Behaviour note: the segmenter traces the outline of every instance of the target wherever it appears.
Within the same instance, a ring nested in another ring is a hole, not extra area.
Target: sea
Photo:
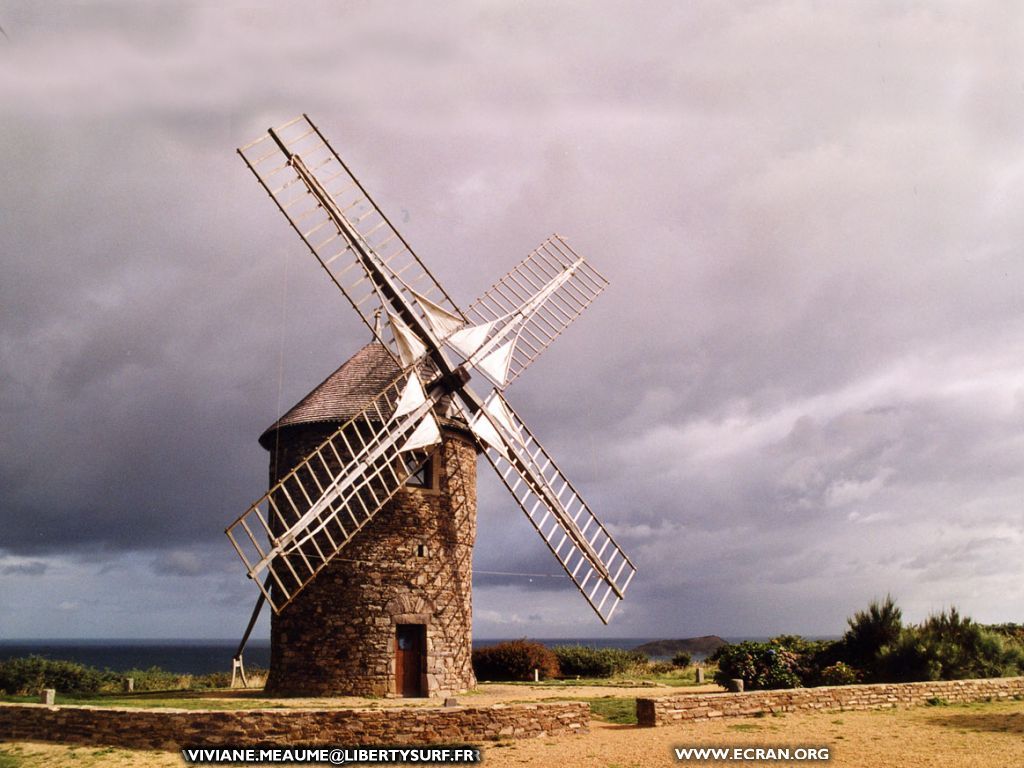
[[[179,674],[205,674],[230,671],[232,658],[237,650],[237,641],[223,640],[149,640],[127,639],[63,640],[41,639],[37,640],[0,640],[0,660],[36,655],[55,660],[67,660],[98,668],[121,672],[133,669],[146,669],[157,667]],[[631,649],[658,638],[529,638],[550,647],[561,645],[581,645],[599,648],[614,648]],[[270,658],[270,640],[250,640],[244,651],[244,661],[247,668],[268,667]],[[503,642],[503,639],[477,639],[472,642],[475,649]]]

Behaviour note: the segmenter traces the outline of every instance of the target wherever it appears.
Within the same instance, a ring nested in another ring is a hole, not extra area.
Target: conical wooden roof
[[[261,445],[269,449],[270,439],[276,430],[290,426],[322,422],[335,423],[344,423],[361,411],[378,393],[398,375],[399,368],[384,346],[377,342],[371,342],[362,348],[310,392],[265,431],[259,438]]]
[[[260,444],[269,451],[273,445],[275,431],[292,426],[320,423],[342,424],[356,415],[399,374],[400,369],[385,347],[376,340],[363,347],[281,417],[263,432],[259,439]],[[431,376],[432,364],[425,360],[420,375],[426,382]],[[442,419],[444,425],[466,428],[458,421],[453,423],[448,419]]]

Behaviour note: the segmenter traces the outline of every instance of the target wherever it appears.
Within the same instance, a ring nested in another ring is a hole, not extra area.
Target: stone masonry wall
[[[1007,699],[1024,696],[1024,677],[994,679],[838,686],[734,693],[706,694],[696,693],[637,700],[638,724],[644,728],[721,717],[747,717],[773,713],[807,710],[869,710],[920,705],[932,700],[941,700],[952,703]]]
[[[444,428],[443,442],[435,454],[433,489],[403,488],[271,622],[271,667],[266,689],[276,694],[387,696],[396,694],[395,631],[398,624],[426,625],[425,669],[421,686],[427,695],[438,698],[475,687],[471,658],[471,602],[472,552],[476,530],[476,453],[473,444],[459,430]],[[336,425],[305,425],[282,428],[276,474],[284,474],[334,430]],[[276,480],[272,461],[271,482]]]
[[[381,710],[308,710],[194,711],[184,710],[110,709],[89,707],[0,704],[0,740],[21,740],[173,750],[184,747],[249,746],[267,744],[286,746],[374,746],[478,743],[501,738],[527,738],[573,732],[587,732],[590,720],[589,706],[575,701],[531,705],[495,706],[483,708],[396,708]]]

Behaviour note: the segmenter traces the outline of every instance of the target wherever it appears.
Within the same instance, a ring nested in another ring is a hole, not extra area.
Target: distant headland
[[[669,657],[682,651],[703,656],[709,656],[720,647],[729,644],[724,639],[716,635],[710,635],[683,639],[668,639],[652,641],[636,646],[633,650],[638,651],[653,657]]]

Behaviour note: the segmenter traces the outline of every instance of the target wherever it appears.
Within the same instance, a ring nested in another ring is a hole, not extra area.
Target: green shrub
[[[865,672],[868,677],[873,677],[876,664],[882,649],[892,645],[899,640],[902,632],[902,611],[896,605],[891,595],[887,595],[884,601],[872,601],[866,611],[858,612],[848,620],[848,629],[841,640],[843,661]]]
[[[671,662],[674,667],[683,668],[689,667],[692,663],[692,654],[686,651],[678,651],[672,658]]]
[[[713,677],[718,684],[726,686],[731,679],[743,679],[745,690],[757,690],[801,687],[801,681],[796,671],[798,659],[796,654],[781,644],[749,641],[722,646],[709,658],[719,666]]]
[[[936,657],[936,648],[922,637],[916,627],[909,627],[902,631],[897,640],[883,647],[874,662],[864,671],[869,680],[880,682],[905,682],[937,680],[941,679],[941,665]]]
[[[478,680],[487,681],[497,681],[532,680],[536,668],[542,679],[557,677],[559,673],[558,659],[552,650],[537,642],[521,639],[474,650],[472,656],[474,672]]]
[[[229,688],[231,681],[231,672],[215,672],[193,677],[192,682],[192,687],[201,689],[216,688]],[[261,675],[266,675],[266,671],[256,667],[246,669],[247,677],[252,678]]]
[[[1024,625],[1013,623],[1003,623],[1005,624],[983,625],[985,629],[1000,635],[1006,638],[1010,641],[1024,646]]]
[[[623,673],[636,666],[647,662],[647,656],[641,652],[610,648],[598,648],[577,645],[573,646],[558,646],[553,648],[562,676],[596,677],[601,678]]]
[[[118,678],[114,673],[100,670],[70,661],[52,660],[37,656],[0,661],[0,689],[8,694],[33,694],[44,688],[53,688],[60,692],[75,693],[95,693]]]
[[[1019,675],[1024,671],[1024,648],[1012,638],[978,624],[967,617],[961,617],[955,607],[929,618],[922,627],[922,632],[934,638],[940,649],[940,658],[943,668],[943,679],[962,679]]]
[[[217,672],[201,675],[182,674],[168,671],[156,666],[146,669],[131,669],[120,672],[98,669],[70,661],[52,660],[37,656],[0,661],[0,692],[23,695],[34,694],[42,688],[54,688],[60,693],[122,693],[125,678],[133,678],[133,689],[138,692],[219,688],[229,688],[231,677],[230,672]],[[266,670],[253,667],[248,670],[250,679],[266,676]]]
[[[668,661],[651,661],[641,665],[635,665],[630,671],[636,671],[643,674],[656,675],[662,675],[676,672],[681,668]]]
[[[168,671],[156,666],[145,670],[139,669],[131,669],[119,674],[120,678],[133,678],[135,691],[185,690],[193,687],[193,676]]]
[[[1024,648],[1003,634],[986,628],[961,615],[954,607],[929,618],[919,626],[905,628],[897,640],[882,649],[872,672],[875,678],[886,681],[913,681],[946,680],[1010,676],[1024,673]]]
[[[848,685],[857,683],[859,678],[857,672],[854,668],[843,662],[839,661],[823,669],[820,677],[822,685],[828,685],[832,686],[841,685]]]

